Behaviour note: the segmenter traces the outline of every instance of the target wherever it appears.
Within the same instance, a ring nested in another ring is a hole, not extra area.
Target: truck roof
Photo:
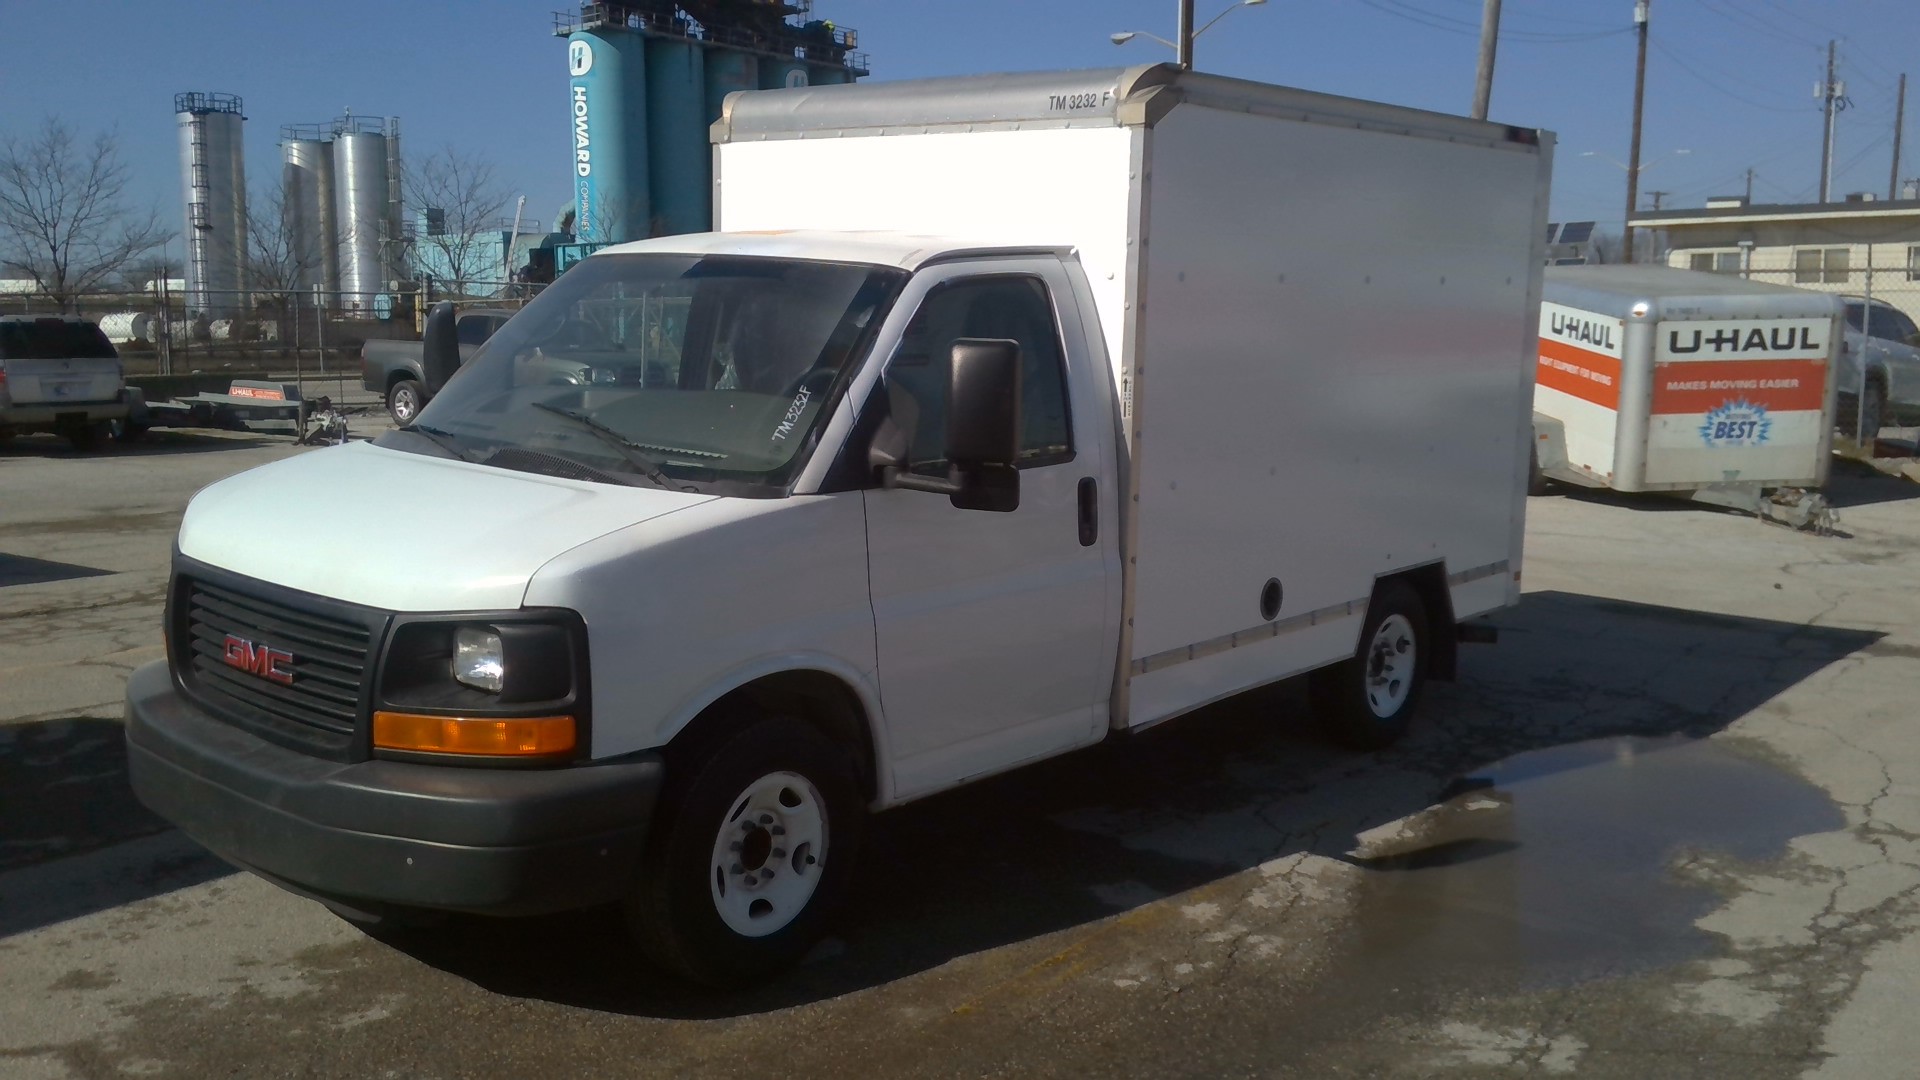
[[[988,131],[1064,127],[1153,126],[1180,101],[1296,119],[1317,118],[1355,127],[1380,129],[1450,141],[1474,141],[1538,151],[1544,137],[1540,131],[1435,112],[1190,71],[1171,63],[1083,70],[1002,73],[866,83],[852,83],[729,94],[709,134],[713,144],[858,135]]]
[[[850,232],[803,230],[701,233],[670,236],[609,246],[589,257],[624,254],[655,253],[778,257],[898,267],[910,271],[933,262],[980,255],[1039,254],[1066,255],[1071,249],[1069,245],[1012,247],[961,238],[878,231]]]
[[[1683,269],[1661,265],[1613,264],[1545,268],[1544,299],[1624,316],[1634,303],[1645,302],[1666,312],[1690,308],[1712,308],[1729,318],[1738,315],[1756,317],[1763,310],[1780,314],[1830,315],[1840,303],[1833,294],[1743,278],[1729,274]]]

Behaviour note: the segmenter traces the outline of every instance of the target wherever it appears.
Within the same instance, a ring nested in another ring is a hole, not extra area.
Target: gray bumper
[[[203,712],[180,694],[163,662],[138,669],[129,680],[126,713],[129,777],[140,801],[215,853],[297,892],[375,912],[383,905],[515,915],[583,908],[618,898],[632,885],[663,775],[658,756],[555,769],[507,769],[428,765],[376,760],[347,765],[319,759],[258,739]]]

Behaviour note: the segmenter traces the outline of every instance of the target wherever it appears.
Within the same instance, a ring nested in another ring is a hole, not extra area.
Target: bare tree
[[[65,312],[72,310],[75,298],[112,280],[136,259],[161,246],[172,234],[161,227],[156,209],[135,209],[127,199],[128,168],[120,161],[116,139],[109,133],[98,134],[89,146],[80,146],[67,124],[51,116],[31,136],[0,138],[0,268],[31,280]]]
[[[507,228],[501,220],[510,197],[497,182],[492,162],[447,145],[423,160],[409,164],[404,181],[408,205],[422,217],[413,239],[414,258],[422,271],[438,279],[456,293],[465,294],[471,285],[483,281],[504,279],[500,235]]]
[[[292,339],[293,297],[316,277],[324,252],[308,238],[299,235],[298,223],[279,186],[269,185],[248,197],[253,211],[249,216],[243,263],[245,287],[251,291],[253,305],[278,324],[278,340],[284,347]]]

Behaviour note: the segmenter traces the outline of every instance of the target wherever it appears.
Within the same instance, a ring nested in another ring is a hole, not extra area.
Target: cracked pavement
[[[1461,681],[1431,688],[1423,722],[1403,745],[1373,756],[1336,751],[1314,735],[1298,685],[1268,687],[1159,729],[907,807],[878,819],[857,897],[835,936],[793,974],[743,996],[700,993],[656,977],[623,943],[610,912],[507,923],[473,919],[375,936],[213,859],[140,808],[126,791],[117,725],[125,673],[160,653],[159,617],[171,532],[190,492],[220,476],[297,452],[286,440],[158,432],[153,446],[87,459],[24,439],[0,461],[0,1077],[718,1075],[771,1068],[801,1075],[1443,1077],[1910,1077],[1920,1049],[1920,776],[1920,486],[1835,468],[1843,536],[1819,537],[1667,502],[1554,495],[1530,500],[1525,603],[1498,616],[1500,644],[1463,647]],[[378,513],[374,492],[363,507],[287,506],[291,514]]]

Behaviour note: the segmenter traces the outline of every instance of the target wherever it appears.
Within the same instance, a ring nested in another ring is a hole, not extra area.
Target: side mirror
[[[944,479],[907,472],[906,456],[912,433],[891,420],[876,433],[868,456],[883,486],[947,494],[956,508],[1011,513],[1019,504],[1019,475],[1016,467],[1021,431],[1021,361],[1019,345],[1012,340],[959,339],[951,347],[944,448],[949,472]]]
[[[458,370],[461,364],[454,305],[442,301],[431,308],[424,324],[422,366],[428,395],[438,393]]]

